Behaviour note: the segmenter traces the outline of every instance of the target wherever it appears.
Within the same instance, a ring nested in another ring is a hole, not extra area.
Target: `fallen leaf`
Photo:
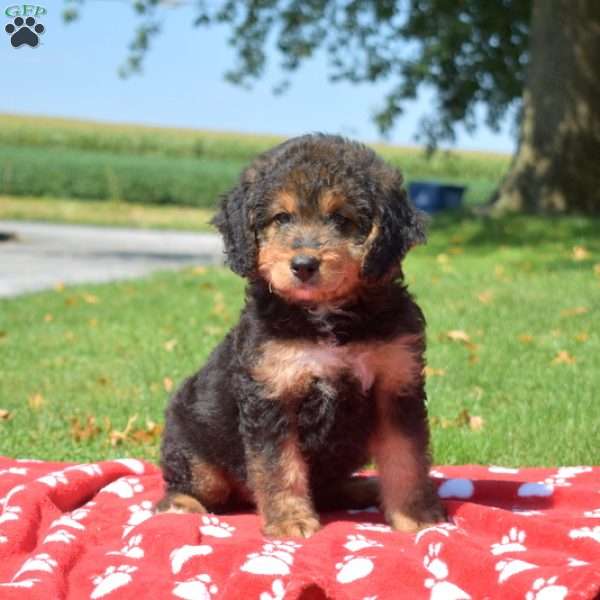
[[[531,343],[534,341],[534,337],[532,335],[528,334],[522,334],[518,336],[518,338],[521,342],[526,344]]]
[[[51,313],[47,313],[44,317],[44,321],[46,322],[50,322],[54,320],[54,318],[52,314]]]
[[[476,354],[472,352],[469,355],[469,359],[468,359],[470,364],[475,364],[479,363],[479,355]]]
[[[480,416],[471,416],[469,419],[469,428],[474,431],[478,431],[482,429],[484,425],[484,419]]]
[[[175,339],[171,339],[164,343],[164,349],[168,352],[172,352],[177,344],[177,340]]]
[[[446,370],[445,369],[437,368],[433,368],[429,366],[425,366],[423,370],[424,373],[426,377],[443,376],[447,375],[446,374]]]
[[[94,416],[89,415],[84,422],[80,422],[79,416],[71,419],[71,435],[75,441],[84,441],[97,436],[101,432],[101,428],[96,424],[96,420]]]
[[[163,386],[166,392],[170,392],[173,388],[173,381],[170,377],[165,377],[163,380]]]
[[[148,420],[146,423],[146,429],[139,429],[136,431],[132,432],[131,436],[132,440],[142,443],[150,443],[154,442],[160,438],[164,427],[162,424],[158,424],[152,421]]]
[[[89,304],[98,304],[100,301],[98,297],[93,294],[89,293],[84,293],[83,292],[82,297],[85,302]]]
[[[582,261],[588,259],[590,255],[588,250],[583,246],[574,246],[572,250],[571,258],[575,261]]]
[[[110,444],[114,447],[119,444],[126,441],[132,430],[134,424],[138,417],[137,414],[130,417],[127,422],[125,429],[122,431],[114,430],[108,431]]]
[[[73,306],[77,304],[78,302],[78,298],[75,296],[70,296],[65,299],[65,305],[69,306]]]
[[[464,249],[461,247],[457,246],[453,246],[448,249],[448,253],[451,255],[459,255],[464,253]]]
[[[447,265],[450,261],[450,259],[448,255],[444,253],[440,254],[436,256],[436,261],[441,265]]]
[[[584,331],[583,331],[575,335],[575,339],[580,342],[585,342],[589,339],[589,335],[588,332]]]
[[[97,383],[100,385],[105,386],[109,384],[110,383],[110,379],[107,377],[103,375],[97,378]]]
[[[580,307],[576,307],[562,310],[560,314],[563,317],[567,317],[579,315],[589,312],[589,308],[582,306],[578,306]]]
[[[5,331],[0,330],[0,340],[2,340],[8,336],[7,332]]]
[[[206,267],[202,266],[197,266],[192,269],[192,273],[196,275],[204,275],[207,271]]]
[[[493,299],[494,295],[492,291],[487,290],[482,292],[477,296],[477,297],[480,302],[484,304],[489,304]]]
[[[451,330],[443,334],[446,338],[456,342],[469,343],[470,341],[470,336],[465,332],[461,330]]]
[[[45,404],[45,400],[42,394],[38,393],[30,395],[28,399],[28,403],[29,407],[33,410],[38,410]]]
[[[556,356],[552,361],[553,364],[576,364],[576,358],[571,355],[566,351],[563,350],[558,352]]]
[[[54,290],[57,292],[63,292],[65,288],[65,284],[63,282],[59,282],[54,285]]]
[[[9,411],[5,409],[0,409],[0,420],[9,420],[11,417],[12,419],[12,413]]]

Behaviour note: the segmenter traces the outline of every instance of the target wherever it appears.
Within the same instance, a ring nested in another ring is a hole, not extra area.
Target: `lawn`
[[[600,464],[600,448],[597,444],[600,335],[597,327],[600,291],[600,221],[580,218],[550,219],[517,217],[491,221],[454,216],[434,220],[428,245],[414,250],[405,263],[407,279],[428,319],[428,389],[435,461],[444,464],[487,463],[510,465]],[[173,387],[205,360],[210,351],[236,319],[242,302],[243,282],[225,270],[197,268],[123,283],[58,289],[0,302],[0,455],[86,462],[124,455],[157,460],[162,409]]]

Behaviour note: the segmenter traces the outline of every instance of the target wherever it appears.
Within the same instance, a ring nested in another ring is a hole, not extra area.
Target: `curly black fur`
[[[291,139],[256,159],[243,173],[237,186],[224,198],[214,222],[223,235],[228,263],[234,272],[248,278],[247,301],[238,323],[215,349],[203,368],[184,382],[168,405],[162,452],[162,466],[168,494],[160,508],[168,508],[171,495],[181,493],[196,497],[210,510],[220,510],[226,505],[210,504],[191,473],[197,461],[214,466],[231,488],[231,495],[255,500],[249,460],[258,455],[271,478],[278,478],[276,467],[292,431],[297,438],[300,452],[308,468],[310,494],[318,499],[319,491],[347,478],[369,460],[369,443],[377,428],[377,411],[374,396],[375,384],[365,391],[355,374],[343,369],[328,379],[315,378],[300,398],[269,398],[263,382],[256,381],[252,374],[264,343],[275,340],[285,344],[302,341],[341,347],[353,343],[376,345],[408,334],[414,337],[412,352],[420,369],[423,365],[425,319],[401,281],[400,261],[412,246],[425,240],[423,219],[408,201],[401,175],[363,145],[335,136],[317,134]],[[274,293],[258,272],[257,261],[260,233],[271,221],[269,209],[277,193],[292,183],[304,203],[310,204],[325,189],[337,188],[352,203],[356,214],[355,243],[369,245],[363,260],[360,291],[331,308],[291,301]],[[428,436],[423,379],[420,372],[414,381],[397,392],[389,416],[391,427],[413,442],[419,453],[425,473],[428,467]]]

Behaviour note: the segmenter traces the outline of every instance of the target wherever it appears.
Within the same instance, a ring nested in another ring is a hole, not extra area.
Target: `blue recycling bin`
[[[459,208],[462,204],[463,196],[466,188],[463,186],[458,186],[433,182],[415,181],[408,185],[409,195],[415,207],[430,214],[446,210]]]

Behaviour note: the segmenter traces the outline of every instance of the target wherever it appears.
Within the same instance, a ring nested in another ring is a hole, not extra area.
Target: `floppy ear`
[[[368,249],[363,262],[362,273],[364,277],[371,279],[379,279],[391,270],[406,254],[413,246],[425,242],[426,238],[425,226],[426,218],[424,214],[416,209],[409,200],[405,191],[399,183],[388,192],[378,207],[379,214],[375,216],[371,233],[367,239]]]
[[[257,245],[254,226],[254,212],[251,185],[247,182],[242,182],[222,198],[219,211],[211,221],[219,230],[224,240],[227,263],[234,272],[243,277],[248,276],[256,270],[257,250]]]

